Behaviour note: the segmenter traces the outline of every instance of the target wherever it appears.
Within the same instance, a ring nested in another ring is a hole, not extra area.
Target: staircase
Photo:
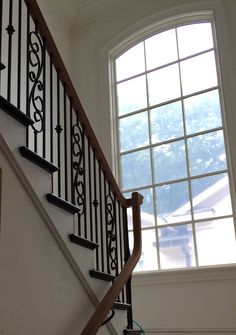
[[[125,199],[121,193],[87,118],[44,19],[35,0],[21,1],[4,0],[0,2],[1,34],[1,46],[0,50],[1,60],[1,93],[0,98],[1,120],[1,150],[11,161],[11,166],[25,186],[39,212],[44,218],[67,259],[77,276],[90,301],[88,308],[91,315],[87,322],[78,316],[82,335],[105,334],[120,334],[124,311],[127,315],[127,322],[123,334],[142,334],[142,330],[133,330],[131,288],[131,274],[140,256],[141,248],[140,209],[142,198],[138,193],[133,193],[131,199]],[[132,206],[134,234],[134,246],[132,255],[130,255],[128,241],[128,223],[127,210]]]

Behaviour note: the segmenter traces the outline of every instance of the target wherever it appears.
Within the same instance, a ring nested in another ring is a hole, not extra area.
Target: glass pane
[[[213,43],[211,25],[210,23],[201,23],[197,24],[193,24],[184,26],[177,28],[178,43],[179,51],[180,58],[186,57],[205,50],[209,49],[213,47]]]
[[[177,226],[162,228],[159,229],[159,235],[160,257],[161,269],[182,268],[191,267],[195,265],[194,248],[193,244],[192,229],[191,225],[180,225],[182,226]]]
[[[227,168],[225,151],[223,133],[222,131],[213,132],[206,134],[197,136],[189,139],[188,142],[189,159],[190,169],[190,175],[198,175],[217,171],[222,170]]]
[[[230,194],[229,185],[228,174],[221,174],[192,180],[192,191],[193,205],[194,219],[200,219],[228,215],[232,215],[232,210]]]
[[[123,82],[117,85],[118,103],[118,113],[119,115],[123,115],[146,107],[147,105],[146,87],[146,83],[145,76],[142,76],[137,78]]]
[[[119,128],[120,144],[120,148],[121,152],[124,151],[138,148],[149,144],[148,120],[148,118],[147,112],[142,113],[140,113],[127,117],[123,118],[119,120]]]
[[[217,76],[216,69],[214,52],[208,52],[208,53],[186,60],[180,63],[181,71],[182,82],[183,94],[185,95],[193,93],[212,87],[217,86]]]
[[[142,42],[135,46],[130,49],[119,57],[116,61],[116,75],[117,81],[124,79],[143,72],[145,71],[144,50],[144,43]]]
[[[153,149],[154,161],[155,177],[155,181],[159,183],[162,182],[178,179],[186,177],[187,174],[186,169],[186,162],[185,145],[183,140],[178,141],[158,146]]]
[[[213,91],[191,97],[184,100],[184,105],[186,126],[187,134],[191,134],[223,126],[222,125],[221,112],[220,105],[218,89]]]
[[[172,29],[158,34],[146,40],[145,43],[146,52],[147,70],[152,69],[171,62],[177,60],[178,55],[177,54],[177,49],[176,36],[175,29]]]
[[[180,97],[180,90],[179,73],[178,66],[179,65],[175,64],[150,73],[148,75],[149,102],[150,106],[174,99]]]
[[[151,119],[151,133],[152,143],[155,143],[171,139],[178,137],[183,136],[183,122],[181,102],[179,101],[174,103],[173,103],[162,106],[158,108],[152,109],[150,113]]]
[[[199,265],[203,266],[219,264],[236,263],[236,250],[235,235],[233,219],[231,218],[224,219],[203,222],[195,224],[196,230],[196,235],[198,251]]]
[[[143,203],[141,207],[141,224],[142,228],[150,227],[155,225],[154,211],[153,204],[153,191],[150,187],[150,189],[140,190],[138,190],[139,193],[143,195],[144,198]],[[132,216],[132,209],[128,207],[128,226],[129,230],[133,229]],[[131,194],[130,192],[128,193],[124,193],[125,198],[131,198]]]
[[[145,186],[151,184],[151,179],[150,156],[150,150],[141,150],[136,152],[121,156],[121,161],[122,181],[123,189],[128,189]]]
[[[157,270],[158,268],[157,258],[156,243],[156,238],[155,231],[156,230],[152,229],[150,230],[146,230],[142,231],[142,253],[139,261],[135,269],[135,271],[146,271]],[[131,232],[130,234],[129,232],[129,238],[130,248],[132,251],[133,247],[133,232]]]
[[[157,220],[159,225],[188,221],[191,220],[190,204],[189,197],[189,193],[188,182],[179,182],[174,184],[164,185],[156,188],[156,198]]]

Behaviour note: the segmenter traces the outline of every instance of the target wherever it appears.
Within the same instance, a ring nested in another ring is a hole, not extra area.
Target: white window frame
[[[214,11],[210,10],[205,10],[203,11],[197,11],[169,17],[169,18],[159,21],[146,27],[131,35],[116,47],[109,53],[109,60],[110,98],[111,120],[112,157],[112,167],[119,185],[120,183],[120,150],[118,140],[117,104],[115,89],[116,82],[115,81],[115,59],[128,50],[140,42],[154,35],[166,30],[171,29],[177,26],[182,25],[206,22],[211,22],[214,42],[214,46],[218,79],[219,94],[221,103],[222,121],[222,127],[224,134],[225,149],[227,154],[227,160],[230,191],[233,196],[236,193],[234,188],[231,158],[229,147],[229,138],[226,119],[226,115],[224,99],[222,92],[222,80],[220,70],[221,68],[219,58],[215,22]],[[235,210],[236,206],[234,197],[232,196],[232,203],[233,217],[235,217],[236,212]],[[236,233],[236,226],[234,220],[234,227]],[[160,265],[160,260],[158,260],[158,265]],[[157,225],[151,228],[157,228]],[[194,268],[198,268],[197,264]],[[156,271],[164,271],[159,269]],[[195,255],[198,253],[195,250]],[[209,267],[216,267],[214,266],[206,266]]]

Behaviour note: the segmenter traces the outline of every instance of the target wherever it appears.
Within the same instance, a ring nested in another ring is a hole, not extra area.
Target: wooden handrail
[[[131,256],[126,263],[124,267],[98,306],[91,318],[82,332],[81,335],[95,335],[105,318],[108,313],[112,307],[117,297],[121,291],[125,284],[129,279],[135,266],[140,258],[142,245],[141,240],[141,226],[140,207],[143,201],[143,197],[138,192],[134,192],[131,199],[133,215],[133,228],[134,242],[133,251]]]
[[[117,199],[126,207],[130,207],[130,202],[125,199],[122,194],[118,186],[108,163],[104,155],[99,143],[89,122],[76,91],[68,73],[55,43],[40,9],[38,5],[36,0],[24,0],[29,10],[29,12],[35,23],[37,23],[37,29],[42,38],[45,40],[45,46],[48,52],[52,57],[52,61],[55,68],[59,72],[59,77],[61,81],[65,87],[66,92],[71,101],[73,109],[78,114],[81,125],[84,127],[85,134],[90,141],[91,146],[95,151],[95,155],[99,163],[100,162],[102,171],[103,171],[110,186]]]

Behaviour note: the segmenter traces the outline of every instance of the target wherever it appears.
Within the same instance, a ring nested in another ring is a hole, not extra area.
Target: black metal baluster
[[[84,236],[87,240],[88,235],[87,232],[87,209],[86,192],[87,189],[86,184],[86,174],[85,149],[85,137],[84,126],[82,126],[82,144],[83,162],[83,182],[84,186],[83,191],[84,193],[83,197],[84,195],[83,213],[84,217]]]
[[[74,185],[73,180],[74,176],[73,169],[73,136],[73,126],[72,115],[73,111],[72,106],[72,100],[70,97],[70,151],[71,155],[70,159],[71,159],[70,171],[71,175],[71,203],[74,204],[75,204]]]
[[[8,34],[8,67],[7,92],[7,100],[10,101],[11,99],[11,82],[12,64],[12,37],[15,31],[15,30],[12,24],[13,8],[13,0],[10,0],[9,3],[9,23],[6,29],[6,30]]]
[[[64,174],[65,192],[65,200],[68,201],[68,172],[67,155],[67,151],[68,147],[67,140],[67,106],[66,101],[67,97],[66,92],[66,87],[64,83],[63,87],[64,93]]]
[[[90,237],[91,241],[94,241],[93,227],[93,223],[92,206],[92,184],[91,177],[92,179],[91,172],[91,149],[92,151],[90,144],[90,139],[88,139],[88,169],[89,187],[89,200],[90,218]]]
[[[47,134],[46,129],[46,88],[47,90],[46,83],[46,46],[45,48],[46,43],[46,39],[44,37],[43,39],[42,58],[43,76],[43,115],[43,127],[42,131],[43,149],[43,158],[46,158],[46,132]]]
[[[120,251],[120,267],[122,270],[123,266],[123,232],[122,228],[121,213],[122,207],[121,209],[121,205],[122,204],[118,203],[118,213],[119,229],[119,235]],[[124,290],[123,288],[121,294],[122,302],[124,302]]]
[[[30,105],[29,88],[29,66],[30,68],[29,59],[29,51],[30,27],[30,19],[29,8],[27,5],[27,48],[26,53],[27,51],[26,62],[26,114],[29,118],[30,116]],[[26,144],[28,148],[29,146],[29,127],[27,127],[26,130]]]
[[[54,149],[53,140],[53,131],[54,133],[53,126],[53,90],[53,69],[52,58],[52,54],[50,54],[50,76],[49,82],[50,90],[49,88],[50,96],[50,160],[52,164],[54,162],[53,153],[53,147]]]
[[[93,202],[94,210],[94,217],[95,223],[94,221],[95,227],[95,240],[97,244],[98,242],[98,215],[97,211],[99,204],[97,198],[97,180],[96,165],[96,161],[95,150],[93,150],[93,169],[94,187],[94,198]],[[99,258],[99,254],[97,248],[96,251],[96,266],[97,270],[100,270]]]
[[[17,75],[17,108],[20,109],[21,99],[21,48],[22,26],[22,0],[19,0],[18,17],[18,56]]]
[[[100,239],[101,257],[101,269],[103,273],[104,271],[104,251],[103,234],[103,224],[104,226],[103,217],[103,211],[104,205],[102,199],[102,176],[101,163],[99,160],[99,189],[100,207]]]
[[[124,208],[123,206],[123,215],[124,235],[124,246],[125,260],[126,263],[129,258],[130,258],[129,239],[128,232],[128,225],[127,212],[127,208]],[[131,278],[127,281],[126,286],[126,302],[132,306],[131,303],[132,303],[131,286]],[[127,328],[129,329],[133,329],[133,318],[132,307],[128,309],[127,314]]]
[[[3,5],[2,0],[0,0],[0,70],[2,70],[6,67],[2,64],[2,30],[3,22],[2,24],[3,16]],[[0,83],[1,85],[1,80]]]
[[[58,171],[58,196],[61,197],[61,157],[61,148],[60,139],[60,135],[63,129],[60,123],[60,85],[59,70],[57,70],[57,125],[55,129],[57,133],[57,162],[59,170]]]

